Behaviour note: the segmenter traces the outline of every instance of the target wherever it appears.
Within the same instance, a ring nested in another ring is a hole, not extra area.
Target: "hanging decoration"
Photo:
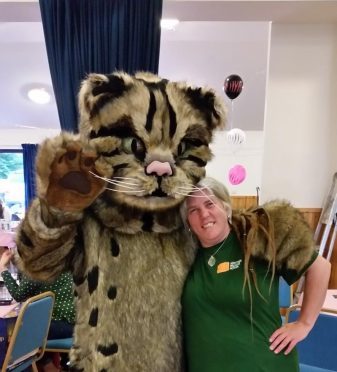
[[[246,139],[246,135],[244,131],[238,128],[234,128],[230,130],[229,130],[227,134],[227,142],[232,145],[240,145],[244,144]]]
[[[233,74],[227,77],[224,82],[224,86],[223,88],[224,92],[227,96],[229,99],[233,100],[238,97],[241,93],[243,88],[243,81],[239,75]]]
[[[246,135],[244,131],[238,128],[233,128],[234,116],[234,100],[241,94],[243,87],[243,80],[239,75],[235,74],[231,74],[224,80],[223,90],[227,97],[231,100],[230,129],[227,134],[227,141],[231,148],[232,153],[235,154],[238,149],[241,145],[245,143],[246,139]],[[246,170],[244,166],[239,164],[237,164],[229,169],[228,177],[229,181],[232,185],[238,185],[244,181],[246,177]]]
[[[244,181],[246,177],[246,171],[245,167],[239,164],[238,164],[230,168],[228,176],[229,182],[233,185],[238,185]]]

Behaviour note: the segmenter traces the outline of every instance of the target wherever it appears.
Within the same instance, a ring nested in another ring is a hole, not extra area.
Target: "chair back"
[[[315,367],[331,371],[337,371],[336,344],[337,346],[337,310],[323,308],[320,313],[316,321],[314,326],[307,337],[297,344],[300,364],[306,366]],[[287,318],[289,322],[293,322],[297,320],[299,315],[301,306],[299,305],[292,305],[287,311]]]
[[[281,276],[279,279],[279,307],[283,308],[287,308],[291,306],[293,303],[293,299],[292,286],[288,285],[288,284]]]
[[[54,292],[48,291],[36,296],[29,298],[22,306],[15,324],[1,372],[10,371],[20,372],[31,365],[43,355],[47,339],[52,313],[54,302]]]

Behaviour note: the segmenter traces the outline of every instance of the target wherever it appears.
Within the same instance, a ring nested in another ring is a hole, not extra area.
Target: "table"
[[[323,307],[324,308],[332,309],[337,311],[337,289],[328,289],[327,292],[326,297],[324,302]]]
[[[335,310],[337,311],[337,289],[328,289],[326,295],[322,308],[330,309]],[[303,293],[302,293],[299,299],[298,304],[301,305],[303,300]]]

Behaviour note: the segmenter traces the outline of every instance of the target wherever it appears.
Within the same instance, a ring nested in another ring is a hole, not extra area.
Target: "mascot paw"
[[[51,172],[49,178],[49,184],[46,195],[46,200],[49,205],[65,211],[74,212],[81,211],[90,205],[104,189],[106,182],[93,175],[95,174],[100,175],[95,166],[95,162],[97,159],[97,154],[93,151],[85,151],[80,142],[73,142],[68,144],[58,153],[57,153],[51,166]]]

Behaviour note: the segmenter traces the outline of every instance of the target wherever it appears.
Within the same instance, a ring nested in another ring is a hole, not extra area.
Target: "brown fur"
[[[205,174],[205,165],[211,157],[209,146],[215,128],[223,128],[226,114],[221,99],[212,90],[190,86],[185,83],[168,82],[150,74],[139,74],[135,77],[122,73],[109,75],[92,74],[83,82],[79,96],[80,117],[80,136],[64,133],[41,144],[37,159],[38,198],[32,203],[20,228],[17,241],[22,268],[37,279],[51,280],[65,270],[72,270],[75,284],[77,316],[71,362],[75,368],[86,371],[147,372],[177,372],[182,370],[180,298],[184,280],[194,256],[194,250],[189,246],[179,215],[179,205],[193,185]],[[81,194],[83,185],[77,185],[76,191],[68,188],[62,180],[68,177],[67,169],[92,181],[91,204]],[[96,152],[95,173],[113,180],[113,184],[103,181],[106,188],[97,197],[93,191],[96,179],[83,164],[87,153]],[[169,164],[172,174],[160,176],[146,173],[147,166],[153,162]],[[68,162],[75,143],[77,163]]]

